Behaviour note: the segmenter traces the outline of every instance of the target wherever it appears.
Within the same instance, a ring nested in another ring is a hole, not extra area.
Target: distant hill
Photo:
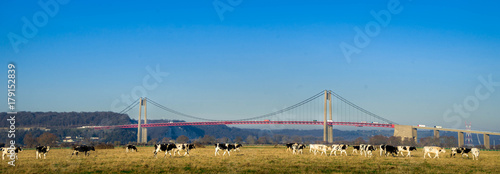
[[[111,112],[18,112],[16,116],[16,126],[19,127],[72,127],[88,125],[101,125],[99,126],[113,125],[130,124],[131,122],[130,118],[126,114],[122,114]],[[3,111],[0,115],[0,119],[4,120],[8,119],[10,115]],[[0,127],[6,127],[10,126],[7,121],[0,122]]]

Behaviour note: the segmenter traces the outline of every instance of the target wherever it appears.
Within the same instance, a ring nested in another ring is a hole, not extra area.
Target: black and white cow
[[[353,149],[352,154],[356,153],[357,155],[359,150],[360,152],[360,145],[353,145]]]
[[[242,144],[238,144],[237,143],[233,144],[235,145],[234,153],[236,151],[240,152],[240,150],[241,152],[240,147],[243,147]]]
[[[346,149],[347,151],[348,145],[342,144],[338,145],[332,145],[332,150],[330,154],[331,157],[332,151],[336,157],[336,152],[339,151],[340,151],[340,156],[342,156],[342,152],[343,154],[344,152],[347,157]]]
[[[298,144],[296,143],[292,145],[292,150],[293,154],[298,154],[300,151],[300,154],[303,154],[303,149],[307,146],[303,144]]]
[[[171,151],[177,148],[178,147],[174,144],[155,144],[154,146],[155,150],[153,151],[154,155],[154,157],[158,158],[157,157],[157,153],[164,151],[165,153],[164,158],[165,158],[167,153],[170,153],[170,157],[171,155]]]
[[[287,149],[286,148],[287,153],[288,151],[292,151],[292,146],[297,143],[289,143],[285,144],[285,145]]]
[[[95,151],[95,150],[94,146],[90,146],[82,145],[81,146],[77,146],[73,147],[73,152],[71,156],[75,155],[78,156],[78,153],[84,153],[84,156],[90,156],[90,151]]]
[[[50,150],[50,146],[36,146],[36,159],[40,158],[41,160],[42,158],[42,153],[43,155],[43,159],[46,159],[46,155],[49,151]]]
[[[374,150],[375,152],[376,148],[374,146],[370,145],[364,145],[364,149],[365,155],[366,158],[368,154],[368,157],[372,157],[373,153]]]
[[[223,155],[221,156],[224,156],[226,152],[227,152],[230,157],[230,151],[237,148],[235,146],[234,144],[230,144],[226,143],[226,144],[221,143],[217,143],[216,145],[215,143],[215,156],[220,155],[219,152],[220,150],[224,151]]]
[[[461,154],[462,158],[465,154],[468,158],[469,157],[468,154],[469,152],[470,154],[471,150],[470,148],[463,147],[459,147],[461,148],[451,148],[451,156],[449,157],[453,157],[457,154]]]
[[[386,154],[386,149],[385,149],[387,145],[383,144],[382,144],[379,146],[380,150],[379,148],[380,152],[380,156],[383,156],[381,155]]]
[[[397,146],[398,153],[398,157],[400,152],[402,156],[404,156],[403,152],[407,152],[407,157],[411,157],[410,153],[412,152],[410,151],[415,151],[417,150],[416,147],[412,146]]]
[[[2,152],[2,160],[4,160],[4,157],[7,155],[11,154],[11,151],[15,151],[14,152],[15,159],[18,159],[18,152],[21,152],[22,150],[22,148],[20,147],[10,148],[6,147],[2,147],[0,148]]]
[[[386,154],[384,155],[388,156],[388,154],[392,154],[393,157],[398,154],[398,148],[391,145],[387,145],[385,146],[385,150]]]
[[[184,155],[184,156],[189,155],[189,151],[192,149],[196,149],[195,148],[194,144],[176,144],[176,149],[174,151],[174,155],[175,157],[175,153],[176,151],[179,155],[180,157],[180,151],[184,150],[185,151],[186,151]]]
[[[137,152],[137,147],[134,145],[128,144],[125,146],[126,152],[133,151]]]

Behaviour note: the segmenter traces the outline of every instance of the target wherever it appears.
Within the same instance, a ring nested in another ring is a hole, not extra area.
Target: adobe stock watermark
[[[465,97],[462,103],[457,104],[457,103],[453,104],[452,108],[447,109],[443,114],[443,121],[450,123],[455,123],[453,128],[459,128],[463,123],[462,119],[470,117],[471,113],[479,109],[481,101],[487,100],[495,91],[495,87],[500,87],[500,81],[494,81],[491,73],[486,80],[482,75],[478,77],[480,84],[477,85],[474,91],[474,95],[470,95]]]
[[[121,94],[119,99],[115,99],[112,103],[111,106],[111,110],[114,111],[120,111],[124,109],[137,99],[140,97],[147,96],[147,92],[155,89],[163,82],[163,78],[167,77],[170,74],[166,72],[162,72],[159,65],[156,65],[156,68],[153,70],[150,66],[146,66],[145,68],[148,73],[148,74],[144,76],[142,80],[142,84],[134,87],[131,90],[130,94]]]
[[[54,18],[58,13],[61,5],[67,4],[71,0],[38,0],[38,4],[42,9],[34,13],[30,19],[24,16],[20,19],[23,23],[21,28],[20,33],[10,32],[7,34],[7,38],[8,38],[13,49],[15,53],[19,53],[19,46],[22,44],[27,44],[29,41],[29,39],[33,39],[38,33],[39,28],[41,28],[47,25],[49,21],[49,17]]]
[[[222,1],[224,0],[214,0],[212,4],[221,22],[224,21],[224,13],[228,11],[230,12],[234,11],[234,8],[240,5],[243,1],[244,0],[225,0],[225,2]]]
[[[347,43],[343,41],[339,44],[339,46],[347,62],[350,63],[352,59],[351,57],[353,54],[357,54],[361,53],[362,49],[367,47],[371,43],[371,39],[379,35],[383,27],[387,27],[390,23],[393,15],[399,14],[403,11],[403,7],[399,0],[390,0],[387,4],[387,10],[381,10],[377,12],[375,10],[371,10],[370,13],[374,20],[367,22],[364,27],[364,30],[358,27],[354,27],[354,31],[357,32],[353,38],[353,44]]]

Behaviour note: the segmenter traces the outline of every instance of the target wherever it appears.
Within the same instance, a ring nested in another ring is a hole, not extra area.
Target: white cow
[[[320,155],[326,154],[324,155],[328,156],[327,151],[331,150],[332,149],[328,146],[326,145],[322,145],[318,147],[317,150],[317,151],[321,151],[321,154]]]
[[[478,159],[480,152],[478,148],[473,148],[472,147],[471,152],[473,156],[473,160],[476,159],[474,160],[478,160]]]
[[[311,144],[309,145],[310,149],[309,151],[315,154],[316,156],[316,153],[320,146],[324,146],[321,144]]]
[[[439,158],[439,153],[445,153],[446,151],[445,149],[440,147],[434,146],[425,146],[424,149],[424,159],[427,154],[430,158],[432,158],[430,154],[433,153],[435,154],[434,158]]]

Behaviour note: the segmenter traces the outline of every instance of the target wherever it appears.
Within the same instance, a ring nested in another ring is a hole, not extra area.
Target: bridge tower
[[[138,125],[137,142],[138,143],[147,143],[147,127],[141,128],[141,122],[142,108],[144,105],[144,124],[147,124],[147,113],[146,108],[147,110],[146,103],[146,98],[143,99],[141,96],[139,103],[139,110]]]
[[[324,125],[323,123],[324,129],[324,133],[323,140],[324,142],[333,143],[333,126],[328,124],[328,122],[332,121],[332,101],[331,92],[327,90],[325,90],[324,96],[325,94],[324,111]],[[330,115],[329,116],[329,119],[327,119],[327,115]],[[328,114],[328,110],[329,112],[329,114]]]

